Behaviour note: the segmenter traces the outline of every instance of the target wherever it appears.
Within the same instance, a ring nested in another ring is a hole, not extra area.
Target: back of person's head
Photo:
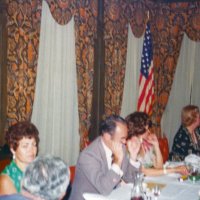
[[[152,124],[151,120],[150,120],[148,115],[144,112],[140,112],[136,111],[136,112],[129,114],[126,118],[126,119],[128,126],[128,138],[131,138],[132,136],[136,136],[144,134],[146,131],[146,127],[148,126],[150,128]]]
[[[47,156],[39,156],[30,164],[28,166],[25,171],[24,176],[22,180],[22,194],[29,194],[35,197],[38,197],[35,199],[54,200],[58,200],[62,198],[65,194],[70,178],[70,173],[69,168],[60,158],[49,155],[45,155]]]
[[[127,125],[126,121],[121,117],[117,115],[111,115],[107,117],[106,116],[105,120],[103,120],[100,124],[100,135],[103,135],[105,133],[109,133],[107,134],[113,135],[115,131],[117,124],[117,123],[121,123],[122,124]]]
[[[182,125],[186,127],[190,126],[191,125],[196,121],[197,117],[199,117],[199,108],[197,106],[193,105],[188,105],[184,107],[183,107],[181,115]]]
[[[25,137],[26,138],[34,138],[36,142],[37,147],[38,146],[39,140],[39,134],[38,130],[34,124],[28,121],[24,121],[22,122],[18,122],[15,124],[9,127],[9,128],[6,134],[6,141],[9,146],[15,150],[17,149],[20,140]]]

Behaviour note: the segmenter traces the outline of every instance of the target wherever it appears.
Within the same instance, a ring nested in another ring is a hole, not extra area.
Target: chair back
[[[159,144],[159,145],[163,159],[163,163],[164,163],[168,160],[169,156],[169,149],[168,140],[166,136],[162,137],[160,137],[158,138]]]
[[[70,169],[70,183],[73,183],[75,174],[75,166],[71,166],[69,167]]]
[[[0,161],[0,174],[2,172],[5,167],[9,164],[10,164],[11,160],[12,159],[6,158],[1,160]]]

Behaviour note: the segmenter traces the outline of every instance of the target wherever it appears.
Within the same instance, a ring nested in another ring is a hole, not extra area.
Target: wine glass
[[[160,194],[160,188],[157,184],[152,190],[153,194],[156,200],[159,196]]]

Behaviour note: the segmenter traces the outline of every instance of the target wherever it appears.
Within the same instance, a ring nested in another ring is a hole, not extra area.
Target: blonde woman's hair
[[[181,115],[182,125],[186,127],[190,126],[191,125],[195,122],[196,119],[199,114],[199,108],[197,106],[193,105],[188,105],[184,107],[183,107]]]

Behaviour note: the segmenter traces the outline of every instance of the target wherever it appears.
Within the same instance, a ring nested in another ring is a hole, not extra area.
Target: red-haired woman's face
[[[37,153],[37,145],[35,139],[36,138],[28,138],[24,137],[19,141],[18,146],[16,150],[11,149],[12,152],[15,156],[16,163],[19,163],[23,165],[27,165],[32,162],[35,158]]]

